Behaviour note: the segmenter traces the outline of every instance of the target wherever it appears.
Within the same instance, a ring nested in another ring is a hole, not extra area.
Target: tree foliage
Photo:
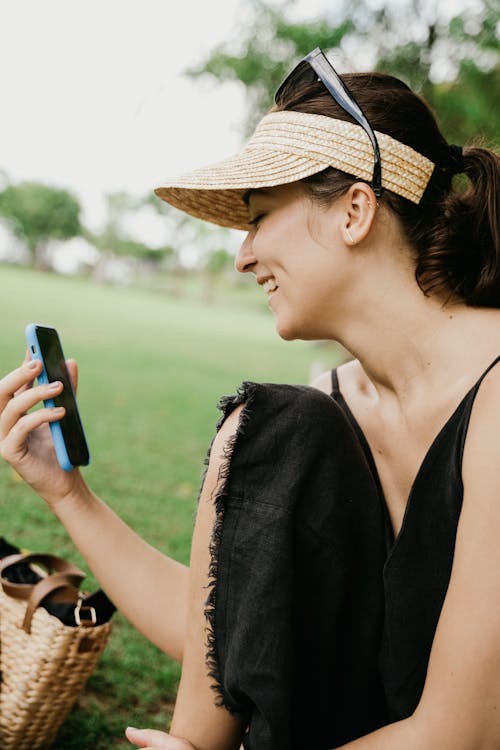
[[[366,70],[368,57],[370,67],[398,76],[423,96],[436,111],[445,133],[450,140],[464,142],[480,134],[488,143],[498,142],[497,114],[500,108],[500,49],[498,36],[499,0],[478,0],[469,11],[451,19],[444,14],[444,5],[423,0],[394,0],[377,8],[366,0],[340,0],[332,6],[326,3],[324,16],[311,21],[289,20],[294,4],[292,0],[278,7],[268,5],[262,0],[251,0],[249,17],[244,17],[231,42],[218,45],[202,63],[186,72],[193,77],[208,75],[221,81],[240,80],[246,88],[248,106],[245,129],[248,133],[271,104],[274,91],[296,62],[316,46],[347,62],[350,70]]]
[[[223,248],[211,250],[211,251],[207,253],[204,264],[205,270],[209,275],[217,277],[223,274],[224,272],[232,270],[234,267],[234,256],[225,249]]]
[[[95,232],[85,231],[87,238],[102,252],[106,255],[125,256],[132,257],[148,263],[152,266],[158,266],[165,259],[175,256],[175,251],[171,246],[151,247],[143,242],[132,239],[122,225],[125,218],[129,215],[141,210],[144,206],[150,204],[141,197],[133,196],[124,191],[117,191],[106,195],[107,211],[107,217],[105,225],[101,232]]]
[[[245,130],[249,132],[266,109],[271,105],[274,92],[288,73],[294,60],[303,56],[317,45],[329,50],[338,47],[344,35],[352,29],[352,23],[348,18],[335,27],[325,19],[304,23],[288,23],[285,10],[293,3],[287,3],[283,9],[270,6],[261,0],[250,0],[250,18],[243,20],[241,29],[236,35],[238,41],[235,49],[230,49],[233,45],[225,43],[216,47],[206,60],[199,65],[188,70],[187,74],[193,77],[197,77],[208,74],[221,81],[238,80],[245,84],[247,96],[247,120]]]
[[[0,194],[0,214],[5,219],[16,236],[25,241],[36,264],[40,266],[44,265],[44,252],[47,242],[51,239],[69,239],[81,233],[80,216],[80,205],[77,199],[67,190],[52,187],[36,182],[24,182],[19,184],[10,184]]]

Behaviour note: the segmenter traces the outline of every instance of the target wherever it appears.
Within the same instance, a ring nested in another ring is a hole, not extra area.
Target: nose
[[[249,232],[244,240],[236,257],[235,264],[236,270],[241,273],[251,272],[257,261],[253,252],[253,233]]]

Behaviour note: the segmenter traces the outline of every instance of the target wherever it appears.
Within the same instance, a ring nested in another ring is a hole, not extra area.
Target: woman
[[[276,94],[276,104],[239,156],[160,187],[157,194],[175,206],[208,220],[249,231],[237,258],[237,270],[254,273],[269,298],[279,334],[286,339],[335,339],[351,351],[356,359],[319,379],[315,389],[245,384],[240,394],[223,402],[224,416],[211,449],[195,527],[189,571],[143,544],[85,485],[79,473],[63,474],[54,458],[46,424],[61,417],[48,409],[25,413],[49,393],[47,385],[29,389],[39,365],[27,362],[0,383],[0,447],[3,456],[41,495],[65,525],[100,582],[129,619],[164,650],[184,661],[171,735],[127,729],[129,740],[141,747],[207,750],[238,747],[243,735],[246,748],[342,748],[346,750],[385,750],[498,748],[500,744],[500,548],[497,541],[500,524],[497,427],[500,411],[500,253],[498,234],[499,158],[486,149],[448,146],[425,104],[396,78],[378,74],[345,75],[346,88],[317,49],[294,70]],[[467,175],[468,192],[459,194],[451,184],[455,174]],[[151,612],[151,600],[167,603]]]

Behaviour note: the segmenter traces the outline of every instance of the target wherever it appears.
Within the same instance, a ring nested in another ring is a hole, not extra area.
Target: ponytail
[[[478,267],[479,273],[476,285],[469,293],[475,298],[473,304],[500,306],[500,240],[499,231],[500,209],[500,156],[481,148],[470,148],[465,151],[464,162],[464,174],[470,179],[470,186],[462,199],[467,206],[473,220],[469,228],[471,249],[476,253],[479,259]]]
[[[469,183],[465,189],[453,189],[448,181],[447,188],[418,221],[418,231],[413,239],[419,253],[416,270],[416,278],[422,289],[427,293],[438,288],[447,289],[471,306],[500,307],[500,243],[498,222],[500,217],[500,157],[492,151],[477,147],[464,148],[461,164],[456,165],[456,151],[454,155],[456,171],[465,175]],[[415,234],[415,223],[408,234]]]

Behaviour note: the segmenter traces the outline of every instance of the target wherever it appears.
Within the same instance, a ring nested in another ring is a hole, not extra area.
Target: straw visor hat
[[[297,181],[332,166],[367,182],[371,181],[374,161],[373,148],[365,131],[360,126],[326,116],[285,110],[269,113],[261,120],[254,133],[240,153],[223,161],[200,169],[175,179],[168,180],[154,192],[168,203],[194,216],[222,226],[249,231],[249,210],[242,198],[249,189],[277,186]],[[434,169],[434,163],[408,146],[376,130],[381,156],[383,187],[415,203],[419,203]]]

